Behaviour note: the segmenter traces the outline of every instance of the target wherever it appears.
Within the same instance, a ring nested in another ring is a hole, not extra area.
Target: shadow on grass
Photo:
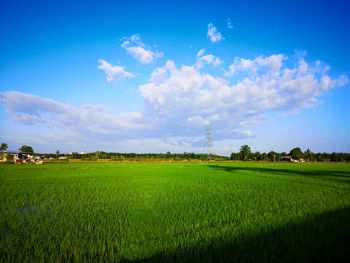
[[[176,251],[170,252],[164,252],[146,259],[134,260],[124,260],[121,262],[350,262],[350,208],[347,208],[328,212],[305,219],[263,232],[244,236],[232,237],[232,241],[214,240],[206,246],[197,246],[186,248],[179,247]]]
[[[345,171],[323,170],[319,170],[311,169],[305,170],[297,169],[286,169],[272,168],[262,167],[232,166],[209,165],[208,167],[229,172],[248,171],[270,174],[289,175],[293,176],[297,175],[310,178],[315,178],[328,181],[333,181],[333,182],[350,184],[350,171]]]

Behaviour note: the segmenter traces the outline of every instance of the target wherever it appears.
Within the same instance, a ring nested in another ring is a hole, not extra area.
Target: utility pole
[[[211,138],[212,140],[211,132],[211,128],[210,124],[208,124],[206,130],[206,137],[207,147],[208,155],[208,159],[211,159]]]

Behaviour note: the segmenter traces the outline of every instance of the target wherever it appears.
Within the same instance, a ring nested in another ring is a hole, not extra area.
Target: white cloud
[[[232,75],[236,72],[248,72],[254,74],[258,73],[259,70],[262,70],[267,71],[272,74],[277,74],[282,66],[282,61],[287,58],[286,56],[282,54],[277,54],[279,55],[272,55],[268,57],[266,57],[260,56],[252,60],[250,59],[239,58],[237,57],[235,58],[233,64],[229,65],[229,70],[223,75],[227,77],[233,76]]]
[[[107,81],[110,82],[114,81],[115,79],[120,80],[129,77],[133,77],[135,76],[131,73],[124,70],[123,67],[119,66],[113,66],[109,63],[102,59],[100,59],[97,61],[101,64],[97,67],[100,69],[104,71],[107,75]]]
[[[176,69],[174,62],[168,60],[165,66],[160,68],[155,69],[152,73],[150,79],[152,82],[157,83],[163,81],[168,77],[170,71],[170,73],[171,73],[175,71]]]
[[[131,133],[138,130],[151,129],[150,122],[143,119],[142,113],[133,113],[116,115],[108,108],[102,105],[98,105],[84,104],[79,107],[36,96],[19,92],[4,92],[0,94],[0,100],[6,108],[6,112],[12,115],[12,121],[27,124],[34,124],[43,123],[50,127],[73,131],[79,134],[87,136],[106,135],[118,135],[123,136],[127,133]]]
[[[268,119],[269,113],[274,113],[286,116],[318,104],[320,95],[331,88],[345,85],[348,81],[347,77],[342,75],[337,79],[332,79],[324,70],[328,67],[320,62],[310,63],[306,62],[304,58],[298,59],[296,63],[287,63],[287,56],[282,54],[275,54],[267,57],[261,56],[252,59],[236,58],[226,75],[229,77],[234,75],[235,84],[230,84],[230,79],[225,79],[203,72],[198,62],[215,64],[215,58],[212,54],[204,56],[204,50],[199,52],[196,65],[176,66],[173,61],[168,60],[163,67],[158,68],[153,71],[148,82],[139,86],[138,91],[143,100],[144,106],[144,112],[130,112],[115,114],[113,110],[102,105],[95,105],[87,104],[76,106],[28,94],[17,92],[6,92],[0,93],[0,101],[15,122],[24,124],[37,125],[45,125],[54,130],[68,131],[77,137],[87,141],[98,140],[106,142],[110,141],[133,140],[147,140],[153,138],[198,138],[204,136],[204,127],[210,123],[212,127],[214,140],[224,140],[228,138],[248,138],[254,136],[250,128],[264,124]],[[183,143],[184,147],[196,142],[195,141]],[[295,65],[290,67],[284,64]],[[174,149],[183,149],[182,146]],[[169,144],[164,144],[165,149]]]
[[[193,117],[189,117],[188,116],[187,121],[195,126],[199,126],[200,127],[209,125],[209,121],[204,120],[201,116],[195,116]]]
[[[299,74],[303,75],[303,74],[307,73],[308,69],[308,64],[303,60],[305,59],[301,59],[299,62],[299,69],[298,67]]]
[[[250,130],[240,129],[235,129],[237,130],[233,130],[234,137],[238,139],[241,138],[245,138],[252,137],[254,136]]]
[[[339,87],[346,85],[349,81],[349,79],[344,75],[339,75],[341,76],[337,79],[337,83],[336,86]]]
[[[205,49],[201,49],[197,54],[197,55],[195,56],[200,57],[205,53]]]
[[[214,57],[216,56],[210,54],[199,58],[196,64],[197,69],[198,68],[202,68],[204,65],[204,63],[211,64],[215,67],[221,64],[222,63],[220,59],[218,57]]]
[[[233,27],[232,23],[229,17],[227,20],[227,27],[228,29],[232,29]]]
[[[163,57],[163,53],[161,52],[155,52],[153,51],[143,43],[139,35],[140,34],[135,34],[125,40],[121,45],[121,47],[125,49],[128,53],[141,63],[146,64],[152,63],[155,59],[162,57]]]
[[[144,99],[147,112],[152,118],[156,118],[173,127],[173,131],[186,130],[188,126],[195,133],[199,127],[203,126],[207,123],[211,123],[217,130],[216,138],[227,138],[231,136],[236,136],[240,131],[240,136],[252,136],[252,133],[245,132],[245,128],[263,124],[267,119],[264,115],[269,112],[286,112],[299,111],[304,108],[308,108],[318,104],[318,98],[323,92],[346,82],[343,77],[338,80],[333,80],[327,75],[322,74],[320,70],[311,66],[304,61],[295,67],[289,68],[283,66],[283,62],[288,57],[282,54],[277,54],[266,57],[260,56],[254,59],[236,58],[233,66],[235,71],[246,71],[253,74],[244,75],[235,85],[230,85],[226,80],[204,73],[199,72],[196,66],[183,66],[177,69],[172,61],[168,61],[166,66],[155,70],[155,72],[163,72],[163,79],[155,81],[151,79],[149,83],[140,85],[139,92]],[[168,64],[172,64],[172,69],[168,70]]]
[[[209,25],[208,23],[208,31],[207,35],[211,42],[213,43],[221,41],[225,40],[224,39],[224,38],[221,34],[216,28],[216,26],[215,28],[211,22]]]
[[[205,51],[206,50],[202,49],[197,53],[197,61],[195,65],[197,68],[201,68],[203,67],[205,63],[210,64],[211,64],[215,67],[221,64],[222,63],[220,59],[211,54],[203,56]]]

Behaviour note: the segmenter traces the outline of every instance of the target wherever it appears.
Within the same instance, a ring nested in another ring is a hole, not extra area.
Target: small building
[[[13,151],[15,152],[6,152],[8,157],[10,157],[14,164],[42,164],[43,162],[41,161],[39,156],[35,156],[33,153],[25,152],[17,152]],[[7,156],[6,159],[5,161],[7,161]]]
[[[287,162],[292,162],[293,158],[292,160],[291,156],[283,156],[282,159],[282,161]]]
[[[31,163],[35,163],[34,155],[33,153],[25,152],[13,152],[13,159],[15,164],[27,163],[27,164]]]
[[[284,156],[283,158],[282,156],[282,161],[287,162],[291,162],[296,163],[301,162],[305,162],[305,161],[302,157],[300,160],[294,159],[290,156]]]

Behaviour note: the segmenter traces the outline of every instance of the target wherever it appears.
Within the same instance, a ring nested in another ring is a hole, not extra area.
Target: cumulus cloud
[[[122,135],[129,132],[150,128],[149,122],[141,118],[143,113],[133,113],[116,115],[109,109],[102,105],[98,105],[84,104],[79,107],[59,102],[49,99],[40,97],[35,95],[18,92],[4,92],[0,94],[0,102],[6,107],[6,112],[12,115],[12,121],[27,124],[34,124],[43,123],[54,128],[60,128],[66,130],[70,130],[86,136],[105,135]]]
[[[296,61],[290,61],[285,54],[276,54],[269,56],[259,56],[253,59],[235,58],[223,78],[205,72],[197,63],[202,59],[202,63],[215,63],[214,57],[208,57],[202,50],[198,53],[196,65],[177,66],[174,61],[168,60],[164,66],[155,69],[147,82],[139,86],[138,93],[143,100],[144,106],[143,112],[130,112],[115,114],[112,109],[99,105],[84,104],[79,107],[29,94],[17,92],[0,92],[0,101],[15,122],[33,125],[37,124],[65,130],[90,138],[98,138],[116,140],[174,137],[192,138],[204,136],[204,127],[210,123],[213,130],[213,139],[218,140],[253,137],[251,128],[264,123],[269,119],[265,116],[275,112],[281,116],[299,112],[303,109],[319,104],[319,98],[326,90],[345,85],[348,81],[347,77],[342,75],[338,78],[331,78],[327,73],[327,66],[320,62],[307,62],[304,58],[300,58]],[[231,85],[231,78],[235,80]]]
[[[164,81],[169,75],[170,72],[170,74],[175,71],[176,71],[176,67],[174,62],[169,60],[168,60],[165,65],[164,67],[158,68],[153,71],[150,78],[151,82],[156,83]]]
[[[223,75],[227,77],[231,76],[236,72],[247,72],[255,74],[260,70],[264,70],[270,73],[275,73],[273,74],[279,73],[280,69],[282,66],[282,61],[288,58],[282,54],[273,55],[266,57],[260,56],[254,59],[248,59],[236,57],[233,63],[229,66],[229,70]],[[299,72],[301,73],[307,71],[307,64],[301,64],[304,61],[302,60],[299,67]]]
[[[216,26],[215,28],[211,22],[209,25],[208,23],[208,29],[207,36],[210,40],[213,43],[221,41],[225,40],[224,39],[224,38],[221,34],[216,28]]]
[[[211,64],[215,67],[221,64],[222,63],[220,59],[211,54],[203,56],[205,51],[206,50],[202,49],[197,53],[197,61],[195,65],[197,68],[201,68],[205,65],[203,64]]]
[[[209,123],[217,130],[216,138],[228,138],[232,136],[253,136],[245,128],[263,124],[266,119],[266,112],[293,112],[314,106],[318,103],[318,98],[323,92],[340,85],[344,85],[348,79],[341,77],[335,80],[329,76],[322,73],[322,69],[316,67],[314,63],[309,64],[301,60],[293,67],[282,66],[287,57],[281,53],[266,57],[260,56],[254,59],[236,58],[227,76],[231,76],[237,71],[249,72],[231,86],[227,80],[205,73],[200,72],[196,66],[182,66],[178,69],[173,61],[168,61],[166,66],[155,70],[154,73],[161,72],[163,77],[155,81],[151,78],[149,83],[144,84],[139,87],[139,91],[145,102],[145,106],[148,114],[175,127],[174,130],[187,130],[183,127],[191,127],[195,132],[198,127],[202,127]],[[169,65],[172,65],[170,70]]]
[[[124,70],[123,67],[119,66],[113,66],[109,63],[106,61],[102,59],[100,59],[97,61],[101,64],[97,67],[100,69],[104,71],[107,75],[107,81],[110,82],[114,81],[115,79],[119,80],[130,77],[134,77],[135,76],[131,73]]]
[[[139,34],[135,34],[128,38],[125,38],[124,42],[120,46],[125,49],[129,54],[141,63],[143,64],[147,64],[151,63],[156,59],[164,56],[162,52],[156,52],[152,51],[150,47],[146,46],[142,41]]]

